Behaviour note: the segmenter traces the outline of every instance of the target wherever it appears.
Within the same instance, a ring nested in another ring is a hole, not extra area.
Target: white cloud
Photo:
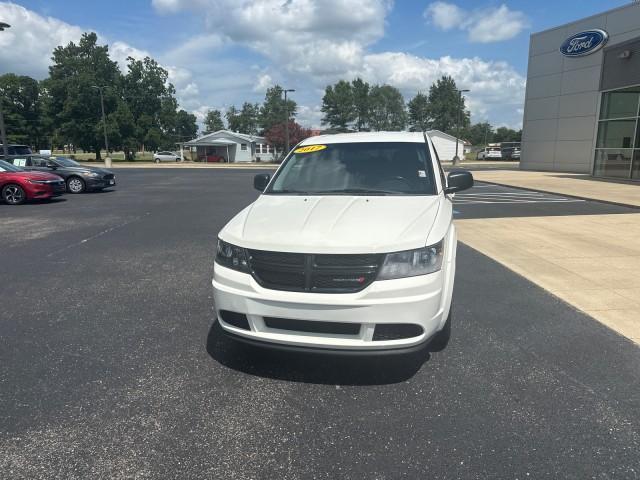
[[[447,31],[460,26],[465,20],[465,11],[456,5],[440,1],[432,3],[428,6],[424,13],[425,18],[431,19],[434,25],[443,30]]]
[[[0,34],[0,74],[9,72],[42,78],[47,75],[53,49],[59,45],[65,45],[72,41],[77,41],[83,33],[82,29],[51,17],[45,17],[14,3],[0,3],[0,19],[13,26]]]
[[[506,5],[502,5],[496,10],[492,11],[478,19],[476,23],[468,28],[470,41],[484,43],[496,42],[510,39],[516,36],[528,26],[528,22],[525,15],[521,12],[509,10]]]
[[[264,93],[270,87],[274,85],[273,79],[269,74],[265,73],[260,73],[257,78],[256,82],[253,88],[254,92]]]
[[[183,43],[173,48],[162,56],[169,61],[175,63],[175,62],[186,63],[195,62],[200,60],[206,56],[210,56],[225,45],[225,41],[219,34],[206,34],[193,36]]]
[[[124,74],[128,71],[127,67],[128,63],[127,58],[131,57],[137,60],[141,60],[150,55],[148,52],[138,49],[120,41],[117,41],[109,45],[109,54],[110,58],[118,63],[120,69]]]
[[[387,83],[395,86],[401,90],[407,99],[419,91],[427,92],[430,85],[443,75],[451,75],[460,88],[470,89],[467,104],[470,108],[474,121],[481,121],[488,117],[500,118],[510,125],[519,126],[523,117],[515,110],[524,103],[525,85],[525,78],[506,63],[485,61],[479,58],[454,58],[447,56],[436,59],[430,59],[404,53],[392,52],[377,53],[364,56],[364,68],[362,75],[366,80],[376,83]]]
[[[293,72],[329,76],[357,68],[366,46],[381,38],[384,34],[384,21],[392,3],[388,0],[249,0],[241,2],[234,0],[153,0],[154,7],[162,13],[190,10],[202,15],[209,30],[227,38],[232,42],[248,47]]]
[[[308,128],[321,128],[321,122],[323,115],[320,105],[314,105],[310,106],[306,105],[299,105],[297,111],[296,121],[300,124]]]
[[[458,28],[467,32],[469,40],[476,43],[487,43],[503,41],[513,38],[529,26],[528,20],[523,12],[511,10],[504,4],[496,8],[492,7],[470,11],[465,10],[452,3],[438,1],[429,5],[424,12],[424,17],[438,28],[446,31]]]

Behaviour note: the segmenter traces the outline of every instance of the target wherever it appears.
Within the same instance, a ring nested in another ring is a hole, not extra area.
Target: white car
[[[498,159],[502,159],[502,153],[500,147],[486,147],[486,148],[477,152],[476,158],[477,160]]]
[[[262,192],[257,200],[239,213],[220,231],[212,281],[217,318],[224,332],[245,343],[284,349],[320,349],[326,352],[389,353],[408,352],[422,349],[431,341],[431,349],[440,350],[448,343],[451,326],[451,307],[455,270],[457,237],[452,218],[452,193],[473,186],[472,174],[462,170],[452,171],[446,179],[431,142],[420,133],[378,132],[328,135],[308,138],[296,146],[271,179],[268,174],[256,175],[253,185]]]
[[[155,163],[166,162],[178,162],[182,160],[179,154],[173,152],[167,151],[162,151],[153,154],[153,159]]]

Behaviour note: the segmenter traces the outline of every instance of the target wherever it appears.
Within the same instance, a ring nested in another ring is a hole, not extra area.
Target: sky
[[[181,107],[195,114],[201,123],[209,109],[224,109],[245,102],[262,102],[266,89],[275,84],[297,90],[291,96],[298,104],[297,121],[307,127],[320,128],[322,115],[320,109],[324,87],[341,79],[350,80],[359,76],[370,83],[389,84],[399,88],[407,101],[420,91],[427,93],[431,84],[444,74],[453,76],[460,88],[469,89],[467,104],[474,122],[487,121],[496,126],[521,128],[530,34],[627,4],[629,0],[518,0],[508,1],[476,0],[426,1],[404,0],[25,0],[17,2],[0,2],[0,20],[13,26],[0,34],[0,74],[11,72],[40,79],[46,77],[53,47],[78,40],[83,32],[95,30],[101,43],[109,45],[111,56],[126,73],[126,58],[151,56],[168,70]]]

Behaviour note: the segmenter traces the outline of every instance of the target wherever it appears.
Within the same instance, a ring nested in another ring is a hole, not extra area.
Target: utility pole
[[[98,90],[100,94],[101,107],[103,126],[104,137],[105,149],[106,153],[105,154],[105,164],[106,168],[111,167],[111,160],[109,157],[109,151],[107,134],[106,123],[106,119],[104,107],[103,92],[103,87],[94,85],[91,87]]]
[[[284,151],[285,157],[289,152],[290,146],[289,141],[290,143],[289,134],[289,112],[287,100],[287,92],[295,92],[295,89],[284,89],[284,99],[286,116],[285,127],[285,153]]]
[[[458,107],[458,111],[456,129],[456,152],[452,162],[454,166],[460,161],[459,154],[459,138],[462,108],[463,92],[467,92],[471,91],[467,89],[458,90],[459,96]]]
[[[3,101],[3,97],[0,97],[0,140],[2,141],[3,149],[3,157],[6,161],[8,158],[8,146],[6,136],[6,132],[3,113],[2,106]],[[0,32],[4,31],[5,29],[10,28],[9,24],[0,21]]]
[[[0,138],[2,142],[3,148],[3,156],[4,160],[8,160],[8,146],[6,137],[6,133],[3,113],[2,106],[3,101],[3,97],[0,97]]]

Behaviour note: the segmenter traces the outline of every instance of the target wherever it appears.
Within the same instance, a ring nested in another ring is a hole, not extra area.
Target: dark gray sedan
[[[100,190],[116,186],[115,175],[111,171],[101,168],[83,165],[69,158],[63,157],[49,157],[29,156],[24,158],[15,158],[11,159],[13,164],[19,166],[28,171],[43,171],[55,174],[64,178],[66,184],[66,188],[69,193],[80,193],[93,190]]]

